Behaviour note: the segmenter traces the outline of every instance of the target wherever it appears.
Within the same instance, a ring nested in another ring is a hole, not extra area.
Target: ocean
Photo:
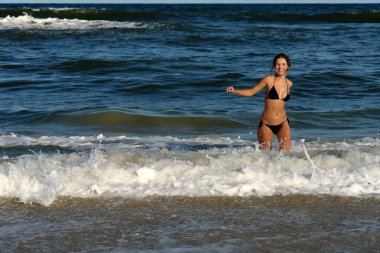
[[[127,4],[0,4],[0,252],[377,252],[380,245],[380,4]],[[281,52],[288,53],[293,65],[286,76],[294,82],[286,108],[292,131],[292,152],[284,154],[275,147],[269,151],[259,149],[256,133],[264,103],[264,91],[252,97],[241,97],[225,93],[226,87],[232,85],[238,88],[253,87],[263,76],[271,74],[272,57]]]

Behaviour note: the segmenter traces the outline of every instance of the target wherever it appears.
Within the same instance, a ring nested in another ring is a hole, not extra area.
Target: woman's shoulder
[[[290,79],[287,78],[287,81],[289,88],[292,87],[293,83]]]
[[[275,78],[276,77],[272,74],[267,74],[269,75],[266,75],[261,79],[267,82],[265,83],[273,83],[273,82]]]

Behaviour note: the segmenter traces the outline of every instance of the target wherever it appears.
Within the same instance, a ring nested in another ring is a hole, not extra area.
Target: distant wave
[[[26,13],[21,16],[8,16],[4,18],[0,18],[0,29],[34,29],[57,30],[77,30],[100,29],[142,29],[163,27],[166,25],[154,24],[147,24],[136,22],[123,22],[103,20],[94,20],[70,19],[62,19],[53,17],[45,18],[37,18],[33,17]]]
[[[19,16],[24,14],[22,13],[27,13],[32,16],[37,18],[44,19],[51,17],[62,19],[70,19],[93,20],[106,20],[115,21],[138,20],[157,20],[160,16],[160,12],[156,10],[127,10],[123,9],[117,10],[101,8],[87,7],[83,8],[79,7],[42,7],[37,8],[23,7],[25,8],[14,8],[0,9],[0,17],[11,16]]]
[[[147,5],[143,7],[136,8],[131,5],[91,5],[87,6],[79,5],[73,5],[58,7],[34,6],[16,7],[4,8],[0,9],[0,18],[29,16],[41,21],[51,22],[53,20],[70,20],[95,21],[95,23],[90,22],[88,23],[97,26],[98,20],[109,21],[101,25],[107,27],[128,28],[132,24],[138,26],[136,22],[161,22],[172,18],[181,20],[183,18],[188,19],[192,19],[194,15],[206,15],[213,20],[226,19],[231,19],[239,21],[249,20],[255,22],[288,22],[305,23],[309,22],[360,23],[380,23],[380,12],[378,9],[378,5],[374,5],[372,10],[365,9],[361,9],[360,5],[356,5],[352,8],[349,6],[331,5],[327,5],[325,9],[317,13],[313,11],[313,5],[292,5],[292,9],[285,5],[279,5],[279,8],[270,8],[265,5],[246,5],[244,9],[238,6],[230,5],[226,9],[224,5],[213,4],[197,5],[177,5],[173,4],[164,8],[159,5]]]

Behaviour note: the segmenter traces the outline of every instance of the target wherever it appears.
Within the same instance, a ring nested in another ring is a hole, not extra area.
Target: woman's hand
[[[233,86],[229,86],[228,88],[227,86],[226,92],[230,93],[234,93],[235,91],[234,87]]]

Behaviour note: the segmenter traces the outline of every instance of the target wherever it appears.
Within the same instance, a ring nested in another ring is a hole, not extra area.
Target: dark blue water
[[[380,99],[380,4],[298,5],[32,5],[1,4],[0,12],[0,252],[7,252],[326,252],[377,252],[379,230],[380,162]],[[279,52],[287,52],[293,63],[287,77],[294,82],[286,112],[292,127],[292,153],[283,154],[275,149],[267,152],[258,148],[256,130],[264,104],[264,91],[252,97],[238,97],[225,92],[226,86],[251,87],[271,71],[272,58]]]
[[[134,135],[138,134],[159,135],[242,135],[255,133],[263,107],[263,92],[251,98],[234,97],[224,93],[225,86],[249,87],[255,85],[261,77],[270,73],[271,60],[278,52],[287,52],[291,58],[293,67],[287,76],[294,82],[291,99],[287,107],[294,138],[346,139],[378,136],[380,119],[379,106],[379,82],[380,68],[377,60],[380,54],[379,36],[380,6],[375,4],[360,5],[0,5],[0,75],[1,95],[0,128],[2,132],[44,135],[91,135],[101,133]]]

